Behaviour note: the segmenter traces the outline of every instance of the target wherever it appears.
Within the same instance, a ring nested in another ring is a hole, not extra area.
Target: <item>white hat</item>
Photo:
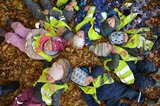
[[[64,74],[64,68],[62,64],[58,64],[58,62],[54,62],[52,66],[48,71],[47,73],[56,80],[61,80]]]

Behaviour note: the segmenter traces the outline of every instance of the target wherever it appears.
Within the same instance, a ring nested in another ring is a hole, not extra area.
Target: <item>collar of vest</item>
[[[46,35],[42,36],[39,42],[40,43],[40,47],[43,51],[43,46],[46,41],[52,37],[48,36],[44,36]]]

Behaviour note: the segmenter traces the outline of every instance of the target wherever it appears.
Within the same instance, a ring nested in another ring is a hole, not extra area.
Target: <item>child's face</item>
[[[107,21],[110,27],[114,28],[115,26],[115,19],[113,15],[112,17],[108,18],[107,18],[106,22]]]
[[[79,31],[76,33],[76,36],[80,37],[78,38],[83,38],[84,40],[84,31]]]
[[[73,11],[73,7],[69,5],[66,5],[65,8],[65,10],[69,11]]]
[[[47,73],[46,74],[46,80],[50,83],[54,83],[55,81],[56,80]]]
[[[84,84],[83,85],[83,86],[87,86],[88,85],[92,82],[93,78],[94,77],[88,76],[86,79]]]
[[[47,40],[44,44],[44,50],[51,51],[52,51],[52,39]]]
[[[126,43],[127,42],[129,38],[128,39],[128,35],[129,34],[125,33],[124,38],[124,43]]]

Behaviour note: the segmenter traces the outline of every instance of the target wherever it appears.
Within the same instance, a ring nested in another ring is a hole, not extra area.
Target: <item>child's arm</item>
[[[81,22],[82,22],[87,12],[85,9],[80,9],[78,13],[77,12],[77,16],[75,20],[75,26]]]
[[[98,106],[98,104],[97,104],[92,96],[93,95],[85,94],[82,90],[82,93],[81,93],[84,99],[88,106]]]
[[[99,76],[103,74],[104,74],[104,70],[102,66],[98,65],[95,65],[95,66],[91,68],[91,71],[90,76],[92,76],[94,78]]]
[[[114,70],[117,66],[118,68],[119,62],[119,55],[117,54],[113,54],[112,59],[113,60],[108,62],[107,61],[106,66],[108,66],[110,70]]]
[[[63,89],[59,89],[59,90],[55,92],[52,96],[52,106],[59,106],[59,104],[61,93],[65,90]]]

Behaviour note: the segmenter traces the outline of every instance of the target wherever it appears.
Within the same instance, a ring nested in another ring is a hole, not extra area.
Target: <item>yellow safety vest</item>
[[[56,6],[59,7],[66,3],[68,0],[57,0]],[[74,6],[74,8],[77,12],[79,9],[79,7],[78,6]],[[75,1],[77,0],[73,0],[71,1]]]
[[[57,20],[57,19],[51,16],[48,18],[47,16],[46,19],[44,26],[45,30],[46,30],[52,34],[53,36],[57,36],[55,30],[58,28],[64,26],[62,27],[67,27],[70,31],[71,29],[65,22],[61,20]],[[53,10],[60,12],[62,11],[54,7]]]
[[[129,23],[134,19],[135,19],[138,14],[139,13],[130,13],[130,15],[126,16],[121,13],[117,8],[114,8],[114,12],[115,10],[118,14],[120,18],[120,23],[118,29],[119,30],[123,27]]]
[[[47,34],[43,35],[45,34],[41,34],[39,37],[38,35],[36,39],[35,37],[35,41],[33,41],[33,48],[34,52],[38,54],[38,55],[42,57],[49,62],[51,61],[53,57],[48,55],[49,54],[46,54],[40,46],[40,41],[43,37],[48,36],[52,36],[52,34],[48,33]]]
[[[124,49],[118,46],[114,45],[112,46],[115,47],[118,53],[121,57],[123,61],[133,61],[137,62],[137,57],[132,56],[128,54],[128,52]],[[126,55],[123,55],[122,52],[123,51],[127,52],[126,53]]]
[[[48,82],[47,82],[45,73],[47,72],[49,68],[45,68],[47,69],[44,69],[42,74],[39,79],[36,83],[40,82],[44,82],[45,84],[42,86],[41,91],[42,99],[46,104],[50,106],[51,104],[52,106],[52,98],[51,97],[57,90],[65,88],[64,89],[65,92],[68,88],[68,85],[66,84],[56,85],[58,84],[52,84]]]
[[[115,68],[113,72],[118,76],[123,83],[128,84],[133,84],[135,80],[134,76],[131,70],[127,64],[125,64],[127,63],[121,60],[119,60],[119,64],[117,68]],[[106,66],[106,63],[112,60],[110,59],[104,61],[104,66],[106,70],[110,71],[109,67]]]
[[[95,10],[95,6],[91,6],[89,11],[88,11],[86,16],[83,20],[83,21],[79,23],[76,27],[76,32],[80,30],[81,27],[85,25],[85,24],[90,22],[91,26],[88,32],[88,36],[90,40],[95,40],[100,39],[103,37],[97,33],[94,29],[93,26],[94,28],[94,23],[95,19],[93,17]]]
[[[96,88],[100,88],[98,87],[102,86],[106,84],[110,84],[114,82],[114,81],[109,74],[105,74],[98,76],[98,77],[96,81],[92,81],[93,86],[78,86],[87,94],[93,95],[92,96],[97,103],[100,104],[100,102],[97,97],[96,92]]]
[[[141,36],[142,35],[137,33],[145,31],[150,31],[150,28],[141,28],[139,29],[128,30],[124,31],[127,33],[132,34],[134,35],[131,35],[131,37],[127,43],[123,45],[123,47],[132,48],[142,48],[146,51],[147,51],[149,50],[149,52],[152,48],[154,44],[152,41],[148,40]]]

